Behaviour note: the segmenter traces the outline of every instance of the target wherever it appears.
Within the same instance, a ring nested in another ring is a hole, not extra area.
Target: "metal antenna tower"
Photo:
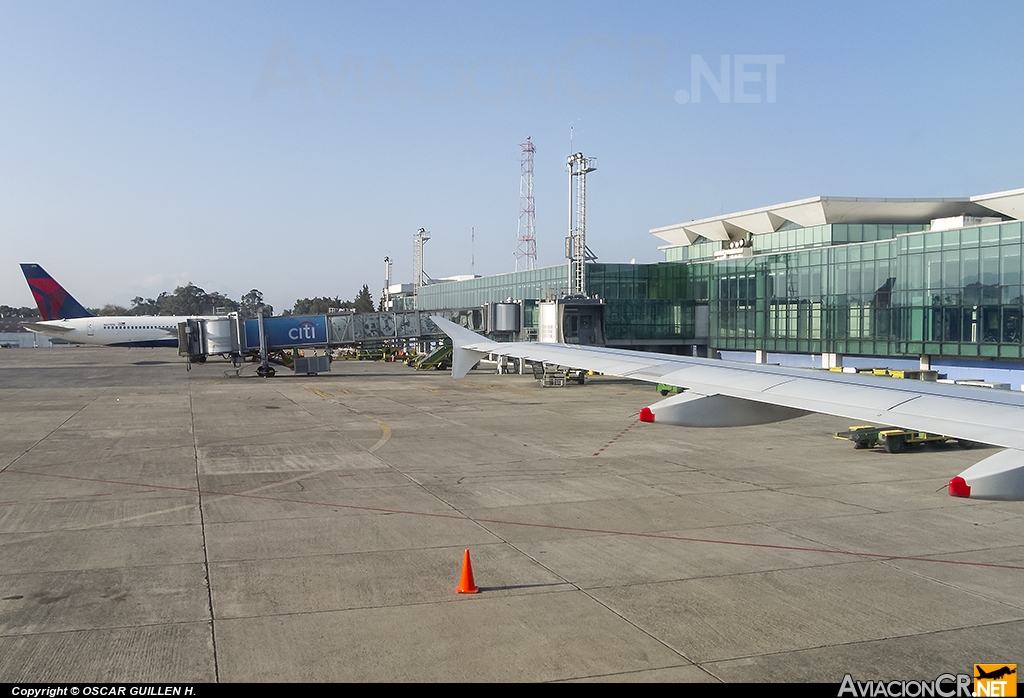
[[[526,142],[521,144],[521,172],[519,210],[517,234],[516,264],[515,271],[536,269],[537,256],[535,234],[535,217],[533,184],[535,147],[529,136]]]
[[[569,234],[565,241],[565,255],[569,262],[569,280],[570,294],[586,295],[585,274],[586,262],[598,259],[586,245],[586,174],[597,169],[597,158],[585,158],[581,152],[569,156],[567,163],[569,175]]]
[[[414,286],[417,289],[424,285],[423,256],[423,246],[430,238],[430,232],[423,228],[419,228],[414,235]]]

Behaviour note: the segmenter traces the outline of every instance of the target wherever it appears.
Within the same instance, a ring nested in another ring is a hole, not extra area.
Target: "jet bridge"
[[[274,369],[268,365],[268,354],[288,349],[321,348],[328,350],[335,347],[354,346],[368,342],[391,341],[413,341],[423,338],[440,338],[446,336],[424,311],[350,313],[331,315],[242,318],[236,313],[216,318],[191,318],[179,324],[179,354],[187,358],[188,363],[204,363],[209,356],[226,356],[237,365],[250,356],[259,355],[261,363],[257,373],[261,375],[274,375]],[[329,372],[329,362],[313,362],[296,362],[294,371],[305,373]]]

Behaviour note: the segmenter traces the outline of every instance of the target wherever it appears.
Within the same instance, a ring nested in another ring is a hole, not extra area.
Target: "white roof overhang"
[[[1024,217],[1024,189],[966,198],[893,199],[834,197],[816,197],[652,229],[650,233],[663,239],[671,246],[689,245],[701,238],[724,241],[743,239],[749,234],[757,235],[777,231],[788,222],[804,227],[828,224],[927,224],[933,219],[964,215],[983,217],[995,212],[1015,219]]]
[[[1024,219],[1024,189],[1017,189],[1008,191],[971,197],[971,201],[999,214],[1018,220]]]

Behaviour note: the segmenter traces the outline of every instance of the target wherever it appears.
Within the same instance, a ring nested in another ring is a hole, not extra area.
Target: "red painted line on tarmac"
[[[112,493],[96,493],[98,494],[93,494],[87,496],[95,497],[108,496],[112,496]]]
[[[472,518],[459,514],[450,514],[322,502],[273,496],[203,490],[205,496],[222,496],[301,504],[338,509],[425,517],[576,532],[611,535],[639,538],[743,547],[750,548],[847,556],[868,559],[921,562],[1024,571],[1024,565],[1017,565],[964,561],[936,558],[852,551],[847,550],[749,542],[649,533],[523,522],[497,519]],[[5,472],[61,479],[123,485],[133,487],[153,485],[136,483],[14,470],[9,470]],[[197,493],[197,489],[156,485],[157,489]]]
[[[598,456],[610,446],[614,443],[631,429],[639,423],[639,420],[636,420],[628,426],[595,452],[592,456]]]

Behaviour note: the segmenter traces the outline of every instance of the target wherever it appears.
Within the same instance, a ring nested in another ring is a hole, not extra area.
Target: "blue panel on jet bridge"
[[[263,321],[268,350],[272,350],[306,346],[323,346],[328,343],[327,324],[325,316],[289,316],[267,318]],[[257,319],[245,320],[245,343],[247,349],[259,349],[259,328]]]

